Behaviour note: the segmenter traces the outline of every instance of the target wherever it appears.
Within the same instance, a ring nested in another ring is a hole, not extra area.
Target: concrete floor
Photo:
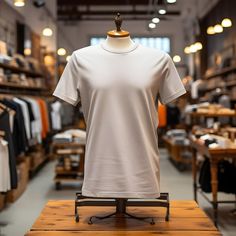
[[[0,236],[23,236],[30,228],[33,223],[40,213],[43,207],[49,199],[74,199],[75,191],[81,187],[79,185],[59,191],[56,191],[53,183],[54,169],[55,163],[51,162],[44,167],[29,183],[27,189],[21,197],[14,203],[10,205],[0,213]],[[162,192],[169,191],[171,199],[182,199],[186,200],[193,199],[192,180],[191,173],[190,171],[180,172],[169,162],[164,148],[161,152],[161,185]],[[219,227],[223,235],[230,236],[236,235],[236,216],[231,216],[230,211],[235,205],[221,205],[219,211]],[[203,198],[199,197],[199,205],[211,216],[211,209],[208,203]],[[220,194],[220,198],[229,198],[233,199],[233,196]]]

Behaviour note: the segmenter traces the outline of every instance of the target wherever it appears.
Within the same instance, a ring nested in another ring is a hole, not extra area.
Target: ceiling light
[[[190,52],[193,53],[197,52],[197,48],[195,44],[191,44],[193,45],[190,45]]]
[[[158,22],[159,24],[160,20],[158,17],[154,17],[152,20],[152,22],[157,24]]]
[[[68,55],[66,58],[67,63],[68,62],[71,56],[72,55]]]
[[[25,1],[23,0],[14,0],[14,5],[17,7],[21,7],[25,6]]]
[[[31,49],[29,48],[25,48],[24,51],[24,55],[27,56],[31,55]]]
[[[207,33],[208,35],[212,35],[215,34],[215,31],[213,26],[209,26],[207,29]]]
[[[176,0],[167,0],[167,3],[176,3]]]
[[[149,23],[148,27],[149,25],[149,28],[153,29],[156,28],[156,24],[154,23]]]
[[[57,54],[60,56],[62,56],[66,55],[66,50],[64,48],[60,48],[57,50]]]
[[[232,25],[232,21],[228,18],[226,18],[222,20],[221,24],[222,26],[228,28],[226,27],[231,27]]]
[[[197,42],[194,44],[197,50],[201,50],[203,47],[201,42]]]
[[[219,33],[223,32],[223,28],[220,24],[216,24],[214,27],[214,29],[215,33]]]
[[[173,60],[175,63],[179,63],[181,61],[181,57],[179,55],[175,55],[173,58]]]
[[[51,28],[47,27],[43,29],[42,34],[45,36],[49,37],[53,35],[53,32]]]
[[[160,12],[158,13],[162,15],[166,14],[166,10],[165,9],[161,9],[157,12]]]
[[[191,53],[190,48],[189,46],[188,46],[184,48],[184,53],[189,54]]]

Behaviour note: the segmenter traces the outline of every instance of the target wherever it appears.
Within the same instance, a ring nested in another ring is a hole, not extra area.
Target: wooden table
[[[193,182],[194,194],[194,198],[197,203],[197,193],[199,192],[200,188],[200,187],[197,182],[197,172],[198,166],[197,157],[197,153],[201,154],[204,158],[209,158],[210,162],[211,182],[212,196],[212,200],[209,200],[205,194],[201,191],[200,192],[205,198],[209,202],[210,202],[213,208],[214,214],[214,221],[215,225],[217,225],[218,213],[218,204],[221,203],[236,203],[236,201],[218,201],[218,163],[222,160],[226,159],[226,158],[230,159],[232,158],[236,159],[236,145],[232,143],[227,146],[228,147],[222,148],[209,148],[193,136],[190,137],[190,142],[193,149],[192,168]]]
[[[194,201],[171,201],[171,214],[169,223],[165,221],[165,209],[151,207],[139,208],[135,207],[129,208],[129,212],[138,215],[149,215],[155,217],[156,225],[150,225],[149,223],[133,219],[117,219],[111,218],[100,221],[95,221],[93,225],[88,225],[88,220],[91,215],[102,215],[114,211],[114,209],[108,207],[104,208],[100,207],[81,207],[80,212],[81,215],[80,222],[76,223],[74,219],[74,201],[70,200],[54,200],[48,202],[39,217],[33,225],[30,231],[25,236],[74,236],[72,235],[89,236],[95,235],[100,236],[108,236],[106,235],[119,236],[123,235],[130,236],[168,235],[175,236],[185,236],[214,235],[221,235],[212,222]]]
[[[178,169],[178,170],[182,171],[186,169],[190,164],[191,167],[191,158],[189,159],[185,158],[183,154],[184,152],[189,151],[190,153],[191,149],[188,145],[181,144],[177,144],[171,139],[166,136],[163,136],[162,138],[165,144],[165,146],[168,151],[169,157],[170,159],[175,165]]]
[[[81,143],[77,142],[65,143],[61,143],[53,142],[52,145],[52,151],[54,158],[65,158],[70,156],[71,155],[79,155],[80,157],[79,165],[78,170],[75,171],[71,170],[62,170],[58,171],[56,167],[55,170],[55,174],[54,183],[55,181],[56,190],[60,190],[61,188],[61,183],[76,182],[81,181],[83,180],[84,170],[85,147],[85,143],[81,142]]]

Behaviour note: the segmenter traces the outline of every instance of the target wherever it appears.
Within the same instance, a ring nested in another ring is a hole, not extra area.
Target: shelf
[[[6,88],[21,89],[36,90],[47,90],[45,89],[47,88],[43,87],[30,86],[22,85],[10,82],[0,82],[0,88]]]
[[[42,74],[41,73],[33,72],[35,71],[30,71],[25,69],[10,65],[2,63],[0,63],[0,68],[6,69],[16,73],[23,73],[28,76],[33,77],[42,77]]]
[[[234,65],[235,66],[228,67],[220,70],[220,71],[213,73],[209,75],[204,76],[204,79],[208,79],[213,78],[219,76],[225,75],[232,72],[236,71],[236,66]]]
[[[194,112],[190,113],[192,115],[190,116],[201,117],[199,116],[206,117],[236,117],[236,113],[227,113],[229,114],[225,113],[203,113]]]

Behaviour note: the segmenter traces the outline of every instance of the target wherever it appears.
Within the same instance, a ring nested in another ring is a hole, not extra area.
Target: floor
[[[30,181],[26,191],[24,193],[15,203],[10,205],[0,213],[0,236],[23,236],[26,231],[30,229],[31,226],[40,213],[46,202],[50,199],[74,199],[74,194],[76,189],[80,189],[81,185],[73,186],[68,186],[67,188],[60,191],[56,191],[53,183],[54,167],[55,163],[50,162]],[[184,200],[193,199],[192,182],[191,171],[179,172],[169,161],[164,148],[161,152],[161,188],[163,192],[166,191],[170,192],[171,199],[186,199]],[[231,216],[229,211],[233,209],[234,205],[225,205],[220,207],[219,214],[219,228],[224,236],[231,236],[236,235],[236,216]],[[205,199],[199,198],[199,205],[211,216],[211,209]],[[225,198],[233,198],[233,196],[225,195],[221,194],[220,197]]]

